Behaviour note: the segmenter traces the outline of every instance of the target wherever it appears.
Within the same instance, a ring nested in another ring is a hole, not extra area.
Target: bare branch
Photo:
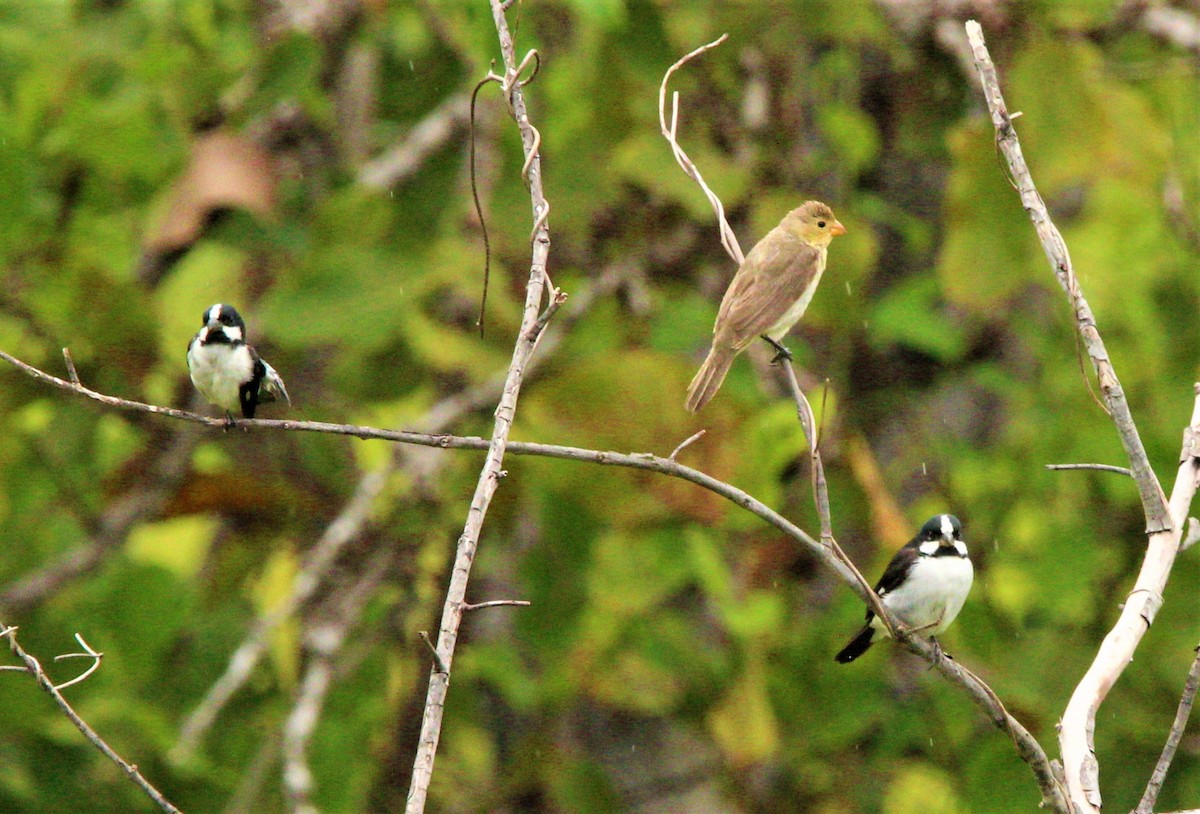
[[[427,631],[422,630],[417,633],[427,647],[431,654],[434,666],[434,671],[439,674],[448,675],[449,671],[446,665]]]
[[[448,587],[435,651],[446,671],[432,670],[406,807],[406,814],[423,814],[440,736],[445,700],[468,581],[484,519],[499,483],[510,430],[526,366],[541,335],[538,313],[544,290],[552,290],[546,272],[550,241],[548,222],[550,207],[544,195],[539,149],[540,137],[530,121],[523,96],[521,73],[534,54],[530,52],[519,66],[515,61],[513,41],[499,0],[492,0],[491,6],[504,63],[504,89],[511,113],[520,131],[526,160],[525,179],[529,187],[534,220],[531,265],[520,329],[500,401],[496,409],[494,428],[462,534],[459,538],[450,583]],[[555,296],[548,309],[547,319],[561,303]]]
[[[1200,688],[1200,647],[1196,647],[1196,655],[1189,671],[1173,723],[1161,755],[1143,795],[1133,814],[1151,814],[1177,748],[1182,738],[1198,688]]]
[[[1189,428],[1185,433],[1181,462],[1169,504],[1150,466],[1125,397],[1073,268],[1064,242],[1035,187],[999,87],[998,78],[978,22],[967,21],[966,29],[996,134],[997,142],[1055,275],[1071,302],[1080,337],[1095,369],[1101,392],[1129,460],[1146,518],[1149,537],[1145,559],[1134,586],[1118,620],[1101,645],[1095,659],[1075,689],[1062,718],[1059,737],[1069,804],[1084,812],[1098,813],[1102,803],[1094,741],[1095,716],[1106,695],[1133,657],[1134,652],[1162,604],[1162,593],[1179,549],[1181,529],[1194,494],[1200,466],[1196,439],[1200,426],[1200,385]]]
[[[1126,398],[1097,327],[1096,320],[1079,286],[1065,242],[1051,219],[1044,203],[1034,184],[999,86],[998,77],[984,42],[981,26],[974,21],[967,21],[966,28],[996,134],[997,143],[1025,208],[1032,222],[1054,274],[1071,301],[1080,336],[1094,367],[1105,404],[1111,415],[1131,466],[1147,520],[1148,534],[1169,529],[1171,521],[1164,493],[1152,469],[1130,412]]]
[[[16,637],[17,627],[0,625],[0,637],[8,638],[11,651],[25,665],[24,670],[33,676],[38,685],[51,697],[65,715],[93,746],[117,765],[160,809],[171,814],[180,814],[179,810],[162,795],[139,771],[137,766],[124,760],[78,714],[60,692],[60,688],[78,682],[81,678],[56,687],[44,671],[37,659],[25,651],[19,644]],[[99,656],[76,634],[77,638],[85,649],[99,661]],[[90,669],[84,677],[90,674]]]
[[[1132,470],[1125,467],[1104,464],[1086,463],[1081,463],[1077,464],[1047,464],[1046,467],[1049,470],[1061,471],[1066,470],[1090,470],[1115,473],[1131,477],[1133,476]]]

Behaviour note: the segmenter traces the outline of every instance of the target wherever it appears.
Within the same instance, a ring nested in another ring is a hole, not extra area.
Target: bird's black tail
[[[861,655],[871,646],[875,630],[868,624],[835,656],[835,661],[839,663],[849,663]]]

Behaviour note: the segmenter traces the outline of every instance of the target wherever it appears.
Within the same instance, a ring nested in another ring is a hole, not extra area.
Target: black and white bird
[[[212,404],[225,410],[228,418],[237,410],[246,418],[253,418],[258,405],[282,398],[290,405],[290,398],[280,376],[245,340],[245,323],[235,308],[226,304],[214,304],[205,311],[202,320],[202,327],[189,344],[187,360],[192,382],[201,394]]]
[[[928,520],[913,539],[896,553],[875,588],[883,603],[907,629],[932,638],[946,629],[962,608],[973,582],[973,568],[962,538],[960,521],[955,516],[940,514]],[[870,647],[877,633],[888,637],[887,626],[868,608],[864,626],[834,658],[840,664],[853,661]]]

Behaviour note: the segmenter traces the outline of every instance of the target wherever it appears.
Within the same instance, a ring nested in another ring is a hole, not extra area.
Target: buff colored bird
[[[720,387],[735,357],[759,335],[774,346],[781,355],[788,355],[780,342],[802,316],[812,298],[826,265],[827,250],[832,238],[847,232],[829,207],[819,201],[809,201],[790,212],[747,255],[724,295],[715,323],[711,350],[689,387],[685,408],[694,414],[708,403]]]

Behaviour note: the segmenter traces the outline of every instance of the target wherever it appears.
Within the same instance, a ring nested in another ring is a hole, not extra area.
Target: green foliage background
[[[740,359],[715,402],[694,419],[681,406],[731,269],[700,191],[676,167],[657,127],[657,85],[671,61],[725,31],[731,39],[680,73],[683,143],[723,200],[745,249],[806,197],[829,201],[850,232],[832,246],[828,276],[792,342],[822,420],[836,536],[870,578],[926,516],[948,510],[962,517],[979,576],[946,647],[985,679],[1053,754],[1056,720],[1133,580],[1144,541],[1136,490],[1118,475],[1046,472],[1047,462],[1124,462],[1116,435],[1080,377],[1070,313],[999,162],[974,80],[930,19],[893,20],[868,0],[773,3],[523,0],[509,12],[520,52],[537,47],[543,66],[527,97],[542,140],[554,283],[572,294],[614,268],[628,281],[578,318],[521,396],[514,438],[664,454],[701,427],[709,431],[682,459],[742,488],[814,532],[804,444],[791,407],[762,359]],[[479,112],[480,181],[495,257],[487,339],[473,333],[483,241],[471,206],[463,129],[386,193],[359,184],[336,91],[353,55],[366,58],[376,98],[365,134],[372,155],[397,142],[445,99],[468,90],[499,54],[486,2],[368,3],[335,31],[279,31],[276,3],[245,0],[4,0],[0,8],[0,349],[62,375],[61,347],[70,346],[84,383],[106,393],[186,407],[190,395],[183,350],[208,304],[237,303],[256,343],[288,382],[298,418],[413,428],[438,399],[488,381],[507,366],[528,269],[530,216],[516,132],[492,85]],[[831,657],[860,621],[861,604],[806,553],[736,507],[689,485],[629,471],[511,456],[481,543],[470,599],[527,598],[533,606],[470,614],[460,642],[430,806],[444,812],[1022,812],[1037,805],[1037,787],[1009,744],[962,695],[910,658],[882,646],[845,668]],[[255,619],[282,601],[305,555],[386,447],[317,435],[209,431],[108,409],[0,370],[0,607],[57,678],[76,665],[50,663],[78,631],[106,655],[100,672],[67,693],[82,715],[186,812],[223,812],[263,755],[268,767],[246,811],[286,811],[274,756],[310,652],[303,637],[377,550],[395,557],[351,637],[309,751],[322,812],[397,811],[403,806],[430,661],[416,631],[433,629],[481,457],[476,453],[430,452],[443,466],[429,482],[405,466],[391,479],[330,585],[272,640],[271,653],[189,761],[168,760],[180,728]],[[982,20],[1034,175],[1066,239],[1159,475],[1172,478],[1200,357],[1200,90],[1197,58],[1154,39],[1107,1],[996,3]],[[188,157],[195,124],[221,109],[231,131],[252,133],[285,104],[305,123],[306,141],[278,146],[282,178],[276,218],[223,218],[152,287],[133,271]],[[148,812],[154,808],[79,735],[25,676],[0,673],[0,812]],[[1200,630],[1194,611],[1200,568],[1190,552],[1179,560],[1160,617],[1105,707],[1096,731],[1106,804],[1119,811],[1135,804],[1165,737]],[[90,568],[33,602],[11,602],[10,587],[98,539],[103,512],[158,482],[156,464],[174,443],[192,443],[185,475]],[[1200,800],[1200,745],[1187,738],[1162,794],[1165,810]],[[489,434],[490,406],[454,425],[456,434]]]

